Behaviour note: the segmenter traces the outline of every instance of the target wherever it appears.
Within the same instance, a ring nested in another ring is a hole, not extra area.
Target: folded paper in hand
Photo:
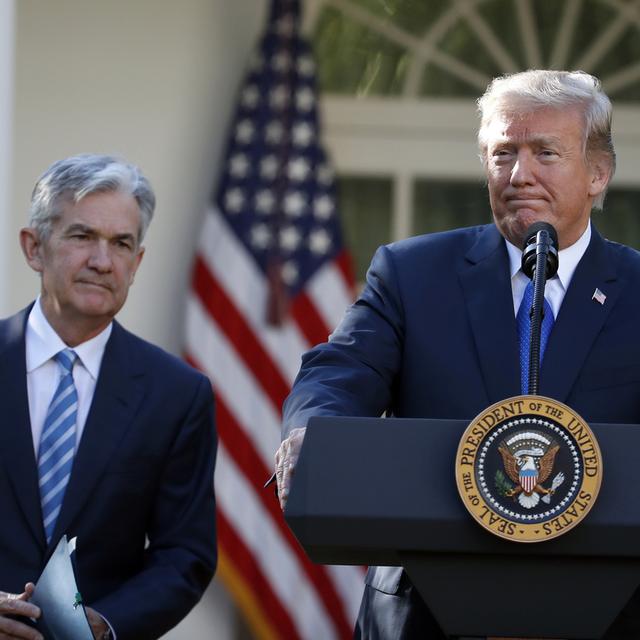
[[[47,640],[93,640],[93,634],[89,625],[77,585],[70,555],[75,549],[75,538],[68,542],[65,534],[61,539],[36,584],[31,601],[41,608],[41,617],[37,621],[36,626]]]

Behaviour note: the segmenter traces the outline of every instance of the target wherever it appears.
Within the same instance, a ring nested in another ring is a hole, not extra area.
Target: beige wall
[[[11,234],[11,229],[9,212],[11,208],[11,184],[12,180],[11,153],[14,82],[14,71],[15,5],[14,0],[0,0],[0,316],[4,316],[10,311],[9,302],[9,285]]]
[[[105,2],[80,0],[18,0],[17,11],[16,64],[12,211],[9,232],[14,239],[25,218],[31,188],[37,175],[57,158],[83,151],[118,152],[141,166],[155,186],[159,205],[146,242],[148,251],[121,318],[130,329],[176,352],[180,349],[182,307],[192,251],[201,215],[217,171],[228,122],[240,76],[265,14],[263,0],[112,0]],[[38,288],[37,278],[24,266],[16,244],[12,243],[9,303],[15,309],[32,299]]]
[[[55,159],[83,151],[116,152],[140,165],[154,184],[158,198],[156,217],[147,236],[147,254],[120,320],[130,329],[178,354],[181,344],[184,291],[187,286],[193,248],[204,207],[217,173],[226,131],[240,77],[265,16],[266,0],[110,0],[106,3],[89,0],[16,0],[16,9],[13,150],[9,157],[13,175],[8,217],[0,212],[1,252],[10,269],[0,269],[0,304],[5,312],[24,306],[38,291],[38,279],[24,264],[17,246],[18,229],[24,224],[30,192],[36,177]],[[170,636],[173,640],[213,637],[223,640],[234,636],[235,616],[220,586],[215,583],[207,594],[199,611]]]

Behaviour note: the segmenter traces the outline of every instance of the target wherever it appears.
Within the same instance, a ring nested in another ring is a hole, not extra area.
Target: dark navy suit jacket
[[[216,442],[210,381],[183,362],[126,331],[116,321],[106,347],[92,403],[51,544],[47,546],[42,522],[37,474],[28,407],[24,335],[28,309],[0,323],[0,395],[2,406],[0,433],[0,589],[20,593],[27,581],[35,581],[62,534],[78,537],[76,555],[77,581],[85,603],[103,614],[113,626],[119,640],[140,640],[157,638],[177,623],[199,599],[214,572],[216,561],[213,479]]]
[[[314,348],[303,357],[302,366],[293,389],[284,406],[284,432],[307,423],[309,417],[317,415],[380,416],[384,411],[399,417],[470,419],[493,403],[520,393],[519,349],[510,278],[509,259],[503,239],[494,224],[413,238],[380,248],[372,260],[364,290],[327,343]],[[640,423],[640,254],[625,246],[606,241],[593,229],[591,241],[575,272],[547,344],[540,376],[540,393],[570,405],[589,422]],[[396,568],[369,570],[367,584],[386,593],[397,593],[406,577]],[[378,635],[385,638],[410,637],[402,632],[402,622],[395,619],[393,635]],[[592,298],[596,287],[607,296],[603,305]],[[640,609],[637,624],[640,630]]]

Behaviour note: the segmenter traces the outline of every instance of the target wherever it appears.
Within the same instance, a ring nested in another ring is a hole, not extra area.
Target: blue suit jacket
[[[184,363],[130,333],[116,322],[106,347],[92,403],[51,544],[47,546],[42,522],[37,473],[28,409],[24,335],[28,309],[0,323],[0,395],[3,404],[0,437],[0,589],[21,593],[26,581],[35,581],[62,534],[78,537],[76,564],[78,584],[85,603],[99,611],[113,625],[119,640],[140,640],[157,638],[177,623],[199,599],[214,572],[216,560],[213,476],[216,444],[210,381]]]
[[[470,419],[494,402],[520,393],[518,341],[513,305],[508,254],[503,239],[493,224],[418,237],[381,247],[373,258],[364,290],[327,343],[314,348],[303,357],[302,366],[293,389],[284,406],[285,434],[293,427],[306,425],[308,418],[315,415],[379,416],[385,411],[399,417]],[[604,239],[593,229],[592,239],[575,272],[547,345],[540,375],[540,393],[570,405],[589,422],[640,423],[640,253]],[[370,570],[367,583],[385,592],[396,593],[405,578],[398,569]],[[394,632],[384,638],[403,637],[401,622],[393,620]],[[603,305],[592,299],[596,287],[607,296]]]

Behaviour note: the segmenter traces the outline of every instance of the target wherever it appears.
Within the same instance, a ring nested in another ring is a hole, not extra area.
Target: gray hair
[[[478,142],[482,160],[486,163],[488,125],[496,114],[503,113],[516,109],[520,112],[528,112],[542,108],[560,109],[575,106],[582,108],[585,120],[583,149],[585,161],[589,161],[595,154],[605,154],[610,164],[610,180],[615,171],[616,157],[611,133],[612,105],[596,77],[581,71],[529,70],[524,72],[501,76],[494,79],[477,103],[481,119],[478,135]],[[593,207],[598,209],[602,208],[606,193],[606,189],[594,199]]]
[[[151,221],[155,207],[155,195],[148,180],[137,167],[115,156],[95,154],[81,154],[54,162],[37,181],[32,194],[29,216],[29,225],[37,229],[38,233],[45,239],[49,236],[54,222],[61,216],[63,203],[70,202],[76,203],[86,196],[94,193],[118,191],[132,195],[137,201],[140,211],[140,226],[137,241],[141,243]]]

